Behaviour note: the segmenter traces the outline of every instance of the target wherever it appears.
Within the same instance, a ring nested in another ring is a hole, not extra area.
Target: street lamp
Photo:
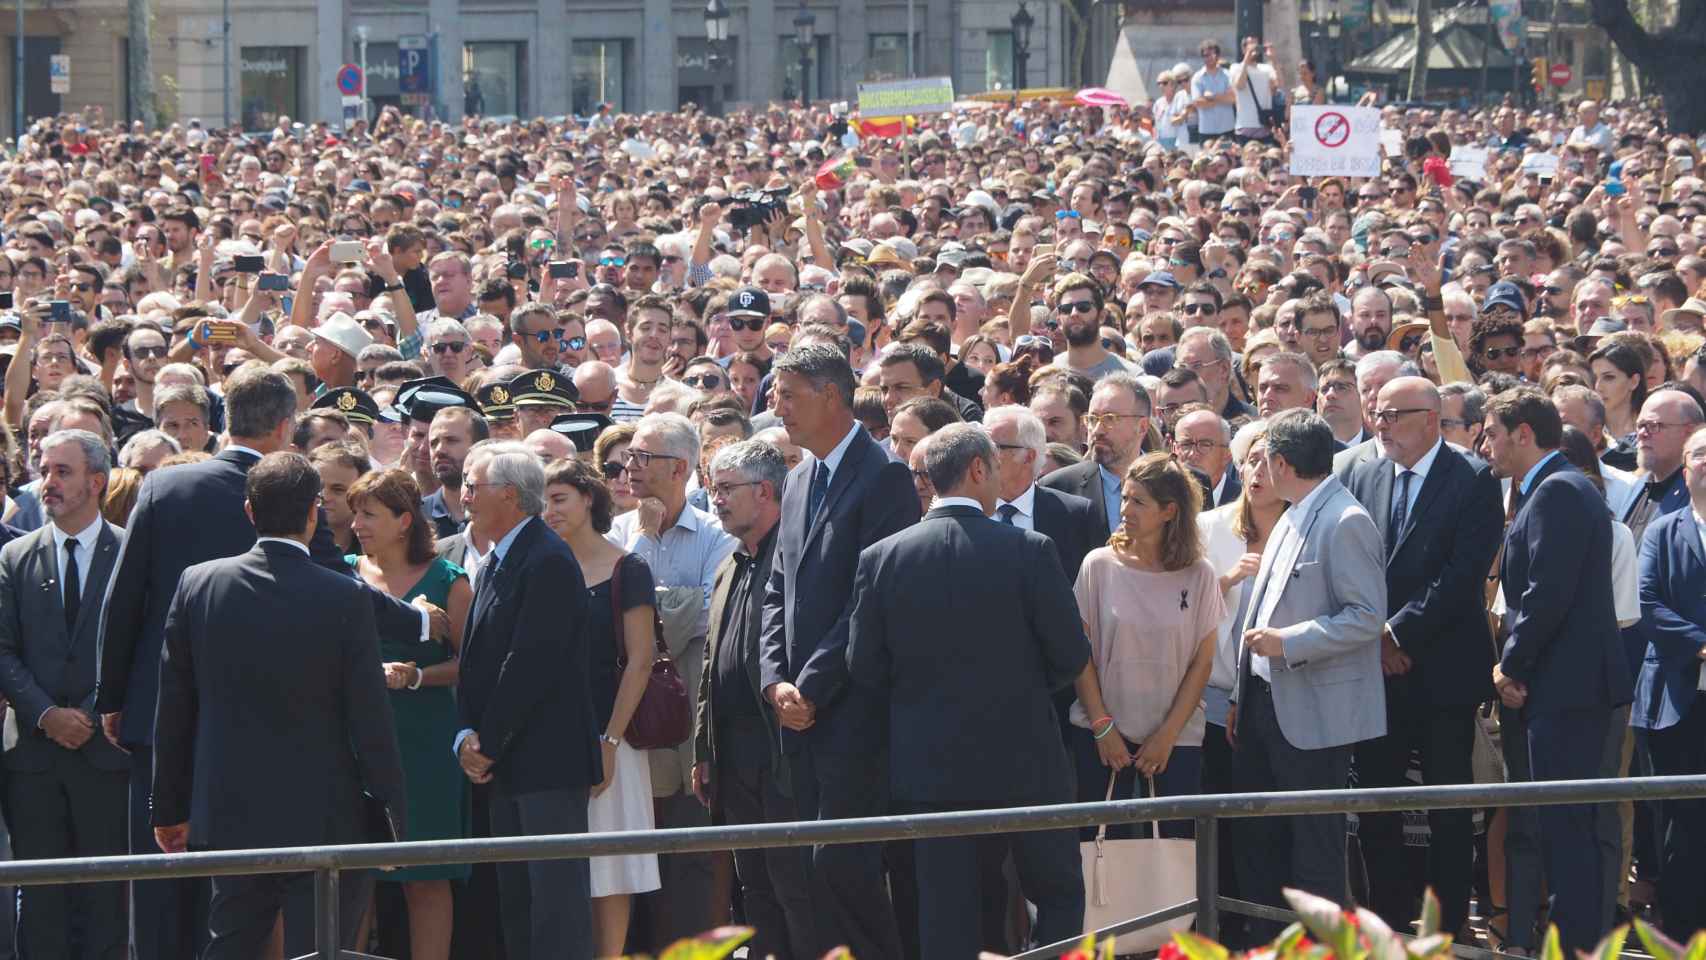
[[[1012,34],[1014,66],[1013,89],[1017,91],[1025,89],[1027,85],[1027,64],[1031,30],[1034,25],[1034,19],[1025,6],[1024,0],[1020,0],[1018,10],[1010,19]]]
[[[722,65],[721,51],[728,38],[728,22],[731,14],[724,0],[708,0],[704,13],[705,27],[709,50],[708,57],[708,66],[715,70]]]
[[[808,73],[810,62],[810,56],[815,34],[815,16],[802,6],[801,11],[792,21],[795,31],[795,37],[799,50],[800,84],[800,102],[802,108],[809,108],[809,92]]]

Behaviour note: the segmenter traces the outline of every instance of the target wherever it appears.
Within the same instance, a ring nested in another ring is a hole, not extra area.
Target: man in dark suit
[[[1611,520],[1599,490],[1558,452],[1563,425],[1552,402],[1532,387],[1507,390],[1488,401],[1484,438],[1493,469],[1516,487],[1514,518],[1504,539],[1500,578],[1507,609],[1508,637],[1492,675],[1502,703],[1525,721],[1527,751],[1533,780],[1594,779],[1601,769],[1601,748],[1612,727],[1612,709],[1632,701],[1632,681],[1618,632],[1611,587]],[[1602,877],[1602,851],[1595,841],[1595,810],[1591,804],[1568,804],[1539,807],[1537,821],[1553,920],[1559,927],[1565,950],[1591,949],[1604,935],[1611,911]],[[1532,919],[1531,906],[1519,904],[1512,892],[1510,934],[1519,947]],[[1507,846],[1519,846],[1533,838],[1507,837]]]
[[[925,459],[938,499],[923,521],[864,550],[858,564],[847,658],[854,682],[888,705],[890,784],[897,805],[912,813],[1071,802],[1072,775],[1051,702],[1051,692],[1071,685],[1089,659],[1076,600],[1049,538],[988,519],[1000,496],[996,444],[977,425],[955,424],[933,435]],[[922,839],[915,845],[921,949],[925,957],[970,958],[980,954],[980,837]],[[1024,892],[1037,905],[1036,942],[1047,944],[1074,936],[1082,930],[1085,901],[1075,830],[1014,834],[1009,839]]]
[[[99,603],[118,552],[119,534],[99,513],[109,468],[108,450],[102,437],[83,430],[62,430],[40,441],[41,498],[50,523],[0,548],[0,688],[13,705],[16,739],[5,752],[6,792],[15,855],[21,859],[111,856],[126,852],[126,788],[129,760],[100,734],[93,709]],[[75,956],[99,960],[127,956],[123,885],[112,882],[77,886],[32,886],[24,888],[21,939],[30,958],[72,958],[72,915],[79,917],[81,949]]]
[[[469,531],[495,544],[481,565],[462,652],[456,699],[462,728],[453,746],[465,772],[474,783],[491,783],[489,826],[493,837],[586,833],[588,789],[603,780],[602,733],[595,721],[588,684],[589,647],[582,627],[586,614],[586,590],[580,569],[568,547],[537,515],[543,510],[545,478],[539,459],[519,442],[478,445],[467,459],[462,495],[470,517]],[[591,960],[590,867],[585,859],[500,863],[498,873],[505,948],[510,960]]]
[[[307,547],[316,530],[321,482],[311,463],[300,454],[282,452],[266,455],[246,473],[247,509],[259,541],[245,554],[198,564],[184,571],[166,619],[156,726],[152,824],[162,851],[251,849],[388,841],[404,835],[404,782],[394,723],[381,674],[373,603],[358,582],[312,563]],[[282,908],[286,957],[313,950],[316,928],[312,873],[216,877],[209,917],[212,938],[205,960],[245,960],[261,955]],[[340,910],[343,947],[353,948],[373,874],[344,872]],[[385,827],[376,835],[372,824],[381,816]]]
[[[1207,479],[1207,492],[1204,499],[1205,509],[1212,509],[1235,501],[1243,491],[1238,469],[1233,465],[1230,447],[1233,435],[1231,424],[1211,409],[1193,405],[1180,416],[1173,429],[1172,450],[1175,459]]]
[[[1102,521],[1088,499],[1048,488],[1037,483],[1046,449],[1044,426],[1039,418],[1027,409],[1013,404],[990,409],[984,422],[998,451],[999,499],[993,516],[1002,522],[1041,533],[1053,541],[1069,582],[1075,581],[1084,556],[1105,541],[1096,539]]]
[[[774,557],[786,463],[780,450],[764,441],[748,440],[720,450],[711,466],[710,501],[725,532],[739,539],[741,547],[719,565],[712,593],[704,668],[700,676],[694,746],[693,790],[720,824],[787,822],[799,819],[779,751],[778,727],[762,691],[758,652],[766,585]],[[810,854],[803,848],[776,848],[734,852],[747,920],[757,930],[750,954],[807,960],[817,941],[810,888]]]
[[[1400,377],[1382,387],[1372,419],[1386,455],[1364,461],[1351,471],[1345,484],[1372,517],[1386,544],[1387,610],[1381,645],[1387,708],[1387,735],[1357,744],[1358,787],[1405,786],[1412,751],[1419,750],[1426,784],[1470,783],[1476,706],[1491,697],[1492,638],[1481,604],[1485,573],[1496,552],[1503,523],[1499,485],[1486,464],[1463,456],[1442,442],[1439,425],[1440,399],[1436,386],[1421,377]],[[1413,918],[1425,882],[1440,897],[1442,930],[1457,931],[1467,916],[1473,861],[1473,821],[1469,810],[1429,811],[1430,837],[1426,877],[1407,870],[1401,814],[1363,815],[1359,835],[1370,887],[1370,904],[1394,929],[1406,929]]]
[[[761,683],[782,727],[784,759],[800,816],[805,819],[838,819],[878,815],[887,809],[886,704],[849,682],[846,654],[853,576],[861,549],[919,520],[918,502],[907,466],[890,460],[853,417],[854,376],[845,354],[836,347],[815,344],[791,349],[775,365],[774,406],[793,441],[812,454],[791,471],[783,492],[776,555],[766,593],[760,649]],[[813,850],[813,888],[821,943],[813,952],[844,943],[858,956],[900,957],[900,933],[883,879],[880,846],[856,844],[819,846]]]
[[[1649,642],[1635,688],[1631,725],[1645,732],[1656,775],[1698,775],[1706,773],[1706,708],[1700,688],[1701,660],[1706,647],[1706,556],[1699,517],[1706,511],[1706,430],[1695,430],[1684,446],[1683,468],[1692,508],[1674,511],[1651,522],[1643,538],[1640,557],[1642,616]],[[1668,828],[1664,839],[1663,878],[1657,895],[1662,926],[1669,936],[1687,938],[1706,924],[1706,801],[1689,799],[1662,801]]]
[[[1091,395],[1089,412],[1084,419],[1089,438],[1089,457],[1081,463],[1051,472],[1040,481],[1041,486],[1089,500],[1095,506],[1097,522],[1093,543],[1100,546],[1119,525],[1120,489],[1126,471],[1144,451],[1144,443],[1149,433],[1152,406],[1149,395],[1135,377],[1127,374],[1111,374],[1098,381]]]
[[[141,490],[109,582],[99,624],[99,668],[96,706],[106,737],[130,751],[130,852],[151,853],[157,848],[150,827],[149,790],[153,775],[153,727],[166,614],[183,570],[196,563],[245,553],[255,544],[255,530],[244,510],[247,471],[265,454],[289,448],[297,396],[289,378],[270,370],[239,371],[225,382],[230,434],[227,447],[210,460],[153,473]],[[158,880],[132,883],[133,946],[139,960],[180,960],[197,952],[196,944],[205,942],[206,880]],[[448,619],[441,611],[430,615],[368,589],[380,632],[418,641],[427,635],[448,636]],[[310,547],[315,562],[349,576],[349,567],[334,545],[329,525],[319,521]]]

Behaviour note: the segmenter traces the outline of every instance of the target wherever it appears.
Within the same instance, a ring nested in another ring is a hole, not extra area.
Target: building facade
[[[717,111],[799,97],[801,83],[812,101],[854,100],[860,81],[907,76],[908,2],[899,0],[738,0],[729,4],[728,38],[714,49],[707,39],[704,2],[662,0],[432,0],[229,0],[229,32],[220,2],[154,0],[151,61],[164,118],[222,123],[226,116],[252,130],[271,126],[279,116],[337,121],[344,106],[335,78],[341,64],[366,62],[370,101],[424,110],[408,89],[426,80],[433,116],[455,120],[469,112],[493,117],[587,115],[604,102],[621,112],[671,111],[691,102]],[[99,109],[106,118],[126,116],[126,19],[123,0],[58,0],[38,8],[26,0],[26,112],[31,118],[57,112]],[[953,77],[957,93],[1010,88],[1015,68],[1011,19],[1019,0],[911,0],[913,75]],[[1027,85],[1042,86],[1062,82],[1063,15],[1053,2],[1033,0]],[[0,96],[12,97],[13,18],[0,14]],[[49,94],[48,58],[56,53],[71,56],[70,93]],[[804,8],[814,16],[814,33],[803,70],[794,21]],[[0,129],[11,135],[9,110]]]

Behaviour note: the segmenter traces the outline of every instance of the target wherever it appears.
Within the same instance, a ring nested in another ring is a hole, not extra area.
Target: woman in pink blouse
[[[1218,624],[1225,612],[1217,573],[1204,557],[1197,525],[1202,493],[1190,474],[1163,452],[1143,456],[1127,471],[1122,488],[1121,523],[1106,546],[1086,555],[1075,588],[1093,655],[1076,683],[1077,700],[1072,709],[1080,800],[1101,800],[1113,775],[1117,799],[1138,796],[1137,777],[1153,778],[1155,795],[1172,796],[1200,793],[1201,759],[1205,720],[1202,698],[1213,664]],[[1188,821],[1163,824],[1162,835],[1188,837],[1193,833]]]

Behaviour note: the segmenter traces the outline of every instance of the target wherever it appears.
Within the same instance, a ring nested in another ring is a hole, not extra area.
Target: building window
[[[627,52],[628,40],[574,40],[572,44],[571,77],[571,111],[577,116],[587,116],[596,113],[600,104],[609,103],[614,113],[625,111]]]
[[[259,130],[272,127],[281,115],[297,118],[302,116],[302,64],[305,57],[305,47],[248,47],[240,49],[240,69],[241,119],[246,130]]]
[[[988,31],[985,62],[985,91],[1013,89],[1014,75],[1013,34],[1009,29],[1004,31]]]
[[[523,79],[526,74],[526,44],[519,42],[472,42],[463,45],[464,113],[482,116],[524,116],[527,111]]]
[[[805,91],[812,100],[826,99],[827,68],[831,47],[832,37],[825,35],[814,35],[808,71],[809,83]],[[797,101],[800,95],[800,49],[796,39],[791,35],[780,38],[778,47],[783,60],[782,95],[784,99]]]
[[[907,35],[903,33],[870,34],[865,74],[865,80],[883,80],[904,79],[908,76]],[[913,36],[913,59],[916,66],[918,36],[915,32]]]

